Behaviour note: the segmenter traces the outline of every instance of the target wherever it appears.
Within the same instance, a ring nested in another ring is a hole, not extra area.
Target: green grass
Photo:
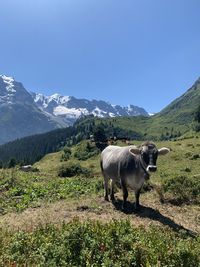
[[[111,123],[114,127],[118,127],[126,131],[134,131],[138,133],[142,138],[139,139],[152,140],[166,140],[170,139],[175,138],[188,132],[191,128],[191,123],[189,122],[185,123],[176,119],[176,114],[169,116],[162,116],[158,114],[151,117],[125,117],[107,118],[101,119],[96,117],[95,120],[96,124],[103,123],[108,127]],[[183,117],[184,119],[184,114]]]
[[[165,226],[141,228],[135,227],[128,221],[112,221],[108,223],[102,223],[98,221],[98,214],[95,214],[97,222],[73,220],[69,223],[60,223],[57,227],[52,224],[38,226],[26,231],[6,231],[5,228],[0,229],[0,266],[128,266],[193,266],[200,266],[200,237],[193,238],[188,236],[188,232],[181,230],[177,233]],[[40,161],[33,166],[40,170],[34,173],[23,173],[16,168],[8,170],[0,170],[0,212],[3,214],[15,211],[19,213],[29,207],[38,207],[46,203],[58,201],[64,199],[69,203],[78,200],[79,205],[84,204],[81,200],[94,199],[98,196],[103,196],[103,180],[100,173],[99,160],[99,154],[84,160],[79,160],[73,155],[76,151],[85,147],[85,143],[71,148],[72,153],[67,162],[60,162],[62,152],[54,153],[47,155]],[[200,176],[200,158],[195,155],[200,155],[200,139],[198,135],[192,136],[186,135],[183,140],[156,142],[157,148],[167,147],[172,150],[165,156],[160,156],[157,163],[158,171],[152,175],[150,182],[159,186],[164,196],[166,209],[169,201],[170,205],[190,205],[191,217],[193,208],[197,209],[199,204]],[[58,171],[63,164],[69,165],[78,164],[84,169],[90,169],[92,175],[79,174],[69,178],[58,177]],[[148,203],[148,197],[156,198],[155,193],[148,192],[145,199]],[[138,141],[133,141],[135,145],[142,143]],[[120,141],[117,145],[126,145]],[[98,200],[93,204],[98,205]]]
[[[14,170],[2,170],[0,174],[1,175],[0,184],[1,192],[0,199],[1,213],[5,214],[10,211],[21,211],[29,207],[36,207],[40,206],[44,202],[54,202],[58,200],[65,199],[75,199],[92,194],[96,194],[102,191],[103,186],[101,179],[97,177],[91,176],[86,179],[81,176],[76,176],[72,178],[62,178],[55,176],[50,176],[42,174],[34,173],[25,173],[12,169]]]
[[[51,202],[62,199],[68,199],[91,194],[95,194],[99,191],[103,196],[103,178],[102,180],[99,164],[99,155],[95,155],[87,160],[79,160],[73,156],[66,162],[61,162],[60,159],[62,152],[47,155],[39,162],[34,165],[41,171],[37,173],[24,173],[16,169],[6,170],[0,170],[0,189],[1,193],[0,197],[1,213],[5,213],[12,210],[17,211],[21,211],[29,207],[38,207],[42,201]],[[151,182],[160,185],[167,198],[178,200],[184,203],[199,203],[200,171],[200,158],[195,155],[199,155],[200,142],[200,138],[188,138],[184,140],[161,142],[157,143],[158,148],[164,146],[170,148],[171,152],[165,156],[159,157],[157,162],[158,170],[151,178]],[[72,169],[76,171],[78,167],[79,172],[73,173],[74,177],[66,178],[59,177],[59,170]],[[72,155],[75,153],[80,145],[72,148]],[[134,144],[139,144],[139,141],[135,141]],[[122,142],[118,145],[124,145]]]
[[[165,266],[178,267],[183,266],[192,267],[200,265],[200,240],[188,237],[185,233],[176,234],[166,228],[164,232],[160,227],[151,227],[147,230],[143,228],[136,228],[131,225],[129,221],[115,221],[105,224],[97,222],[86,221],[82,223],[77,219],[67,224],[63,224],[58,228],[50,224],[43,227],[38,228],[32,232],[18,231],[14,234],[8,233],[0,233],[1,248],[0,249],[0,264],[3,266],[93,266],[114,266],[118,267],[133,266]]]
[[[200,85],[199,81],[196,83],[183,95],[176,99],[159,113],[151,117],[124,117],[104,119],[96,119],[97,122],[105,122],[108,126],[111,124],[115,127],[119,127],[125,130],[133,130],[146,139],[163,140],[167,140],[173,137],[177,137],[184,134],[189,131],[193,128],[194,113],[195,113],[199,105],[200,101]]]

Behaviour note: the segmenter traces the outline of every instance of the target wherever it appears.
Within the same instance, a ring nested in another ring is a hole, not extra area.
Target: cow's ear
[[[170,153],[170,149],[169,149],[165,147],[164,147],[158,150],[158,152],[159,155],[164,155],[168,153],[169,151]]]
[[[131,147],[129,150],[130,153],[134,155],[140,154],[140,149],[136,147]]]

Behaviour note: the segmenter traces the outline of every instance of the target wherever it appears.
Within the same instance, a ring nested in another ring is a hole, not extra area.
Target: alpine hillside
[[[158,115],[161,116],[173,117],[176,121],[183,122],[187,122],[187,123],[191,122],[193,115],[194,111],[197,109],[200,104],[200,77],[183,95],[176,99],[159,113]]]
[[[43,157],[45,154],[57,151],[66,144],[76,144],[82,140],[89,139],[90,135],[93,135],[99,126],[104,130],[106,138],[108,139],[115,136],[119,139],[123,139],[124,137],[130,140],[173,140],[185,134],[191,135],[191,130],[193,130],[194,115],[200,102],[200,83],[198,79],[191,88],[184,94],[175,100],[159,113],[153,116],[148,117],[140,116],[124,117],[120,116],[112,118],[102,118],[91,116],[82,117],[75,122],[73,126],[67,128],[59,129],[46,133],[23,138],[0,146],[0,161],[6,165],[9,161],[10,158],[14,157],[17,162],[33,163]],[[68,102],[70,98],[65,97],[66,102]],[[65,100],[60,99],[60,103]],[[56,102],[55,100],[51,102]]]
[[[200,105],[200,77],[185,93],[173,101],[166,107],[158,113],[153,116],[147,117],[116,117],[115,119],[109,118],[106,121],[108,125],[112,124],[114,128],[118,127],[126,131],[130,130],[134,130],[142,140],[167,140],[171,139],[176,138],[194,129],[194,120],[195,114],[197,110]],[[105,123],[104,119],[98,118],[97,117],[96,122],[99,123]]]
[[[200,77],[194,83],[185,93],[173,101],[166,107],[154,116],[153,117],[150,125],[149,126],[149,131],[152,135],[156,135],[157,132],[167,139],[172,135],[172,137],[175,133],[179,132],[183,134],[192,129],[192,125],[194,121],[194,115],[200,105]]]

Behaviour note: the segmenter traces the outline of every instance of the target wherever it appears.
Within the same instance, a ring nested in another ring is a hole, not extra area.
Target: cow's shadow
[[[140,205],[140,209],[138,210],[137,211],[134,207],[134,203],[127,201],[126,209],[122,209],[122,205],[123,201],[119,199],[116,199],[116,200],[113,204],[117,210],[118,210],[126,214],[134,214],[139,217],[144,218],[148,218],[152,220],[157,221],[163,224],[164,225],[168,226],[172,229],[177,232],[182,231],[188,235],[192,237],[196,237],[197,233],[193,232],[193,231],[182,226],[178,224],[168,217],[163,215],[157,210],[153,209],[153,208]]]

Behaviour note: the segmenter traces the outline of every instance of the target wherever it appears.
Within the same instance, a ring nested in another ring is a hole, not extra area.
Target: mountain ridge
[[[155,115],[159,117],[162,116],[166,116],[166,115],[177,120],[178,119],[183,122],[190,122],[192,118],[194,112],[200,104],[200,78],[198,78],[190,88],[183,94],[179,97],[177,98],[168,105],[158,113]]]
[[[38,134],[43,132],[47,132],[54,129],[59,128],[59,124],[49,119],[51,118],[39,110],[32,97],[30,93],[23,87],[22,83],[16,81],[11,77],[10,77],[1,74],[0,79],[0,133],[0,144],[19,138],[34,134]]]
[[[0,144],[8,142],[23,137],[46,132],[59,128],[71,126],[79,117],[92,114],[98,117],[133,116],[143,115],[148,117],[148,113],[142,108],[131,105],[128,107],[122,107],[119,105],[112,105],[102,100],[96,100],[78,99],[72,96],[63,96],[59,94],[54,94],[48,97],[41,94],[30,92],[24,88],[23,84],[17,81],[12,77],[4,75],[0,75],[0,129],[1,133],[0,138]]]
[[[46,96],[42,94],[31,93],[33,97],[35,102],[40,109],[49,113],[54,116],[58,117],[62,117],[63,121],[66,121],[67,124],[72,125],[80,116],[93,115],[96,117],[104,118],[105,117],[128,116],[150,116],[143,108],[132,105],[125,107],[118,105],[113,105],[105,101],[101,100],[97,100],[79,99],[72,96],[63,96],[57,93],[50,96]]]

